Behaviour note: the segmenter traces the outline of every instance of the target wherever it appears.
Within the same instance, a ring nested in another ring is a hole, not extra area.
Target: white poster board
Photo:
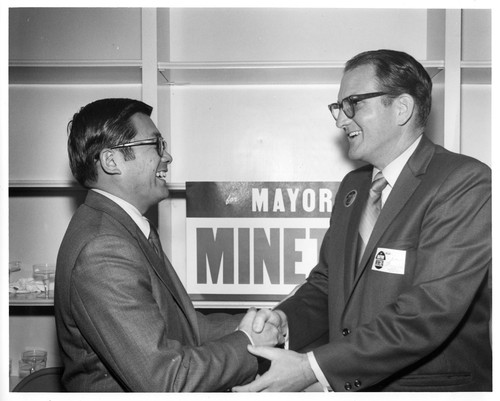
[[[188,182],[186,186],[187,208],[186,231],[187,255],[187,290],[193,300],[258,301],[278,301],[306,279],[309,272],[317,263],[320,246],[329,225],[329,220],[339,182]]]

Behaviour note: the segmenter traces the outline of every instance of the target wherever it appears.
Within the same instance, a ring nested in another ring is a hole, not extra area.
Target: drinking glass
[[[21,262],[19,261],[9,261],[9,283],[10,281],[10,277],[11,273],[16,272],[21,270]]]
[[[38,370],[42,369],[46,367],[47,356],[47,352],[42,349],[30,349],[22,352],[22,358],[19,362],[19,377],[24,377]]]
[[[36,280],[41,280],[44,285],[44,294],[38,296],[47,299],[49,298],[49,288],[50,280],[55,277],[55,265],[53,264],[43,263],[45,264],[37,264],[33,265],[33,278]]]

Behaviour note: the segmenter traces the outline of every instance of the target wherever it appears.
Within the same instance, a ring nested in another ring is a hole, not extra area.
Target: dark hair
[[[432,100],[432,81],[429,75],[423,66],[409,54],[398,51],[382,49],[382,50],[369,51],[358,54],[346,63],[345,72],[352,70],[360,66],[369,64],[374,66],[376,75],[379,85],[379,91],[388,92],[394,97],[398,96],[405,93],[411,95],[414,99],[418,108],[417,125],[423,128],[430,113]]]
[[[150,116],[152,111],[152,107],[138,100],[119,98],[97,100],[83,107],[74,115],[68,126],[68,143],[67,143],[70,166],[73,175],[80,184],[86,187],[97,179],[97,172],[96,161],[101,151],[105,148],[128,142],[138,135],[131,121],[131,117],[138,112]],[[134,157],[133,149],[121,149],[126,157],[130,158]]]

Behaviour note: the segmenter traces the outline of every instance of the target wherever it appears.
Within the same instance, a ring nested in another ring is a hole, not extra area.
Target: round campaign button
[[[354,202],[356,198],[357,194],[357,191],[355,190],[351,190],[346,196],[344,200],[344,206],[347,207],[351,206]]]

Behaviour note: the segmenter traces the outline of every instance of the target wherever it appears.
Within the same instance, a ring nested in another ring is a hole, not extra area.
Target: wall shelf
[[[112,84],[142,84],[141,60],[72,60],[56,61],[44,60],[31,61],[11,60],[9,63],[9,80],[10,84]]]
[[[81,187],[76,181],[66,180],[9,180],[9,189],[38,189],[42,190],[51,189],[65,189],[84,190],[85,188]]]
[[[158,62],[158,68],[164,79],[160,81],[160,85],[180,86],[185,85],[234,85],[239,84],[243,85],[264,84],[339,84],[346,61],[293,62],[284,61],[282,62],[192,62],[188,63],[176,62]],[[433,78],[444,68],[444,61],[440,60],[421,62]]]
[[[86,191],[87,189],[78,184],[76,181],[66,180],[9,180],[9,191],[43,191],[52,190],[56,191],[60,190],[81,191]],[[177,193],[183,193],[186,189],[186,184],[179,182],[167,184],[170,191]]]
[[[31,293],[29,294],[9,294],[9,306],[32,306],[36,307],[43,306],[54,306],[54,301],[53,297],[45,298],[38,298],[38,293]]]
[[[279,301],[211,301],[193,300],[193,304],[196,309],[246,309],[251,307],[266,308],[273,308]],[[9,294],[9,307],[39,307],[54,306],[54,298],[45,299],[43,298],[37,298],[37,294]]]
[[[463,84],[480,84],[491,85],[492,75],[492,65],[490,61],[461,61],[461,71],[462,75],[461,79]]]

